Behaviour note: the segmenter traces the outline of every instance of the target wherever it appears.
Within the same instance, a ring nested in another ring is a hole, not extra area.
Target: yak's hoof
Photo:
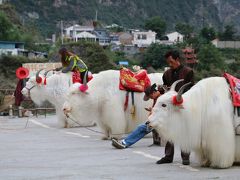
[[[209,160],[205,159],[207,160],[203,160],[201,166],[202,167],[210,167],[211,164]]]
[[[108,140],[110,138],[106,136],[104,136],[100,139],[104,140]]]

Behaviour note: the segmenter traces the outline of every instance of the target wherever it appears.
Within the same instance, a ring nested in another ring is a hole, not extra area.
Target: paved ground
[[[159,160],[164,153],[164,147],[155,146],[148,147],[152,142],[152,138],[145,138],[131,148],[122,150],[115,149],[111,146],[111,142],[101,140],[101,135],[85,128],[59,129],[56,126],[56,116],[47,116],[47,118],[43,117],[35,118],[30,118],[26,127],[27,118],[16,118],[0,117],[0,180],[17,179],[40,179],[53,179],[70,180],[74,179],[78,180],[95,179],[114,179],[118,180],[134,179],[138,180],[161,179],[234,179],[240,179],[240,166],[235,166],[229,169],[222,170],[205,168],[200,168],[193,154],[191,156],[191,166],[185,166],[181,165],[180,151],[177,147],[175,157],[173,164],[156,165],[155,161]],[[96,126],[90,129],[99,130]]]

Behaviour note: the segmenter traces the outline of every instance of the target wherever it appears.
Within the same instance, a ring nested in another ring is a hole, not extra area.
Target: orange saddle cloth
[[[138,92],[144,92],[145,88],[151,85],[151,82],[149,78],[146,70],[141,70],[136,73],[135,73],[130,70],[126,68],[122,68],[120,71],[120,77],[119,88],[120,90],[124,90]]]

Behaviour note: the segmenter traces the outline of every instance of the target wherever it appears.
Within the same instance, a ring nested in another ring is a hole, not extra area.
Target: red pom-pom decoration
[[[181,105],[183,103],[183,99],[182,97],[180,101],[177,101],[177,96],[176,95],[172,97],[172,103],[177,106]]]
[[[86,92],[88,88],[88,85],[81,84],[79,88],[80,91],[82,92]]]
[[[41,77],[37,77],[39,78],[36,78],[36,81],[39,85],[42,81],[42,78]]]

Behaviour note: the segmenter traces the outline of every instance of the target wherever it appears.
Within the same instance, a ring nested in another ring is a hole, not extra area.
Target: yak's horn
[[[178,83],[182,81],[184,81],[184,79],[182,79],[175,81],[171,86],[170,91],[175,91],[175,88]]]
[[[164,91],[165,94],[168,90],[167,86],[163,85],[162,87]]]
[[[40,72],[44,69],[39,69],[41,70],[37,71],[36,76],[36,80],[38,83],[42,83],[40,81],[43,79],[39,76]]]
[[[176,97],[176,99],[178,102],[182,101],[182,95],[187,86],[190,86],[188,85],[192,84],[192,82],[189,82],[185,84],[180,88]]]
[[[86,85],[87,83],[87,78],[88,72],[89,71],[85,72],[83,80],[83,84]]]
[[[49,70],[47,70],[44,74],[45,77],[47,77],[47,74],[51,71],[53,70],[51,69]]]

